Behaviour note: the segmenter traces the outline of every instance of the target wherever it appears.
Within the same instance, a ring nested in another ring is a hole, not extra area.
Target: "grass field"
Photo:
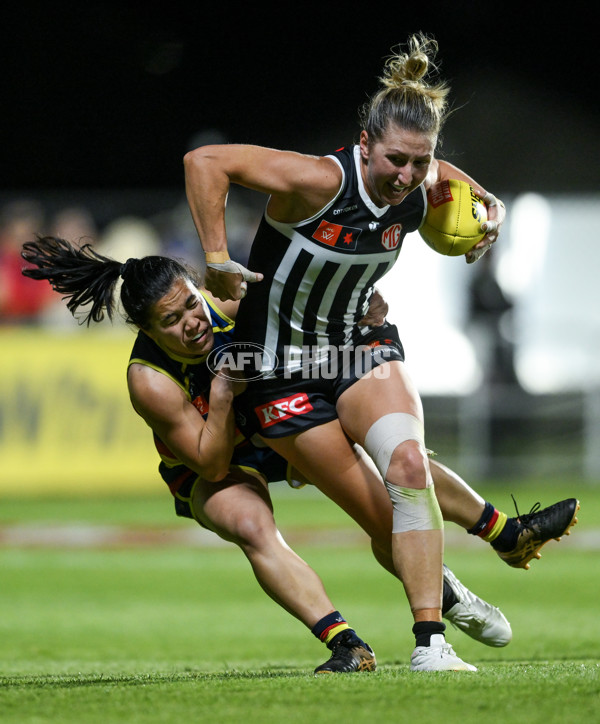
[[[504,649],[487,648],[450,629],[448,637],[462,657],[480,667],[477,673],[414,674],[407,669],[412,643],[410,614],[400,585],[375,565],[363,538],[341,512],[312,490],[274,489],[276,513],[286,540],[320,573],[335,604],[376,651],[380,669],[372,674],[314,678],[312,670],[328,653],[301,624],[284,613],[261,592],[240,552],[188,522],[174,518],[168,496],[141,499],[2,500],[0,519],[1,612],[0,621],[0,721],[5,722],[217,722],[334,722],[359,719],[372,722],[559,722],[600,722],[600,624],[598,619],[600,487],[562,484],[497,485],[480,490],[499,507],[511,513],[513,492],[523,513],[538,499],[544,505],[575,494],[582,502],[578,526],[560,543],[550,542],[528,572],[507,568],[486,545],[449,526],[446,559],[465,584],[503,609],[513,626],[514,641]]]

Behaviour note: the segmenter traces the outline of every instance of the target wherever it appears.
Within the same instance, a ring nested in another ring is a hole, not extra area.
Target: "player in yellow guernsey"
[[[175,498],[176,513],[191,518],[223,538],[236,543],[247,556],[264,591],[305,625],[333,651],[329,660],[316,669],[317,673],[329,673],[373,670],[377,664],[372,650],[353,630],[332,604],[315,572],[286,545],[275,525],[267,482],[298,479],[286,461],[267,447],[257,448],[239,434],[234,421],[233,399],[243,386],[223,362],[227,358],[238,302],[218,302],[201,288],[196,272],[165,256],[130,259],[124,264],[95,253],[89,245],[80,248],[60,239],[45,237],[24,245],[23,256],[35,267],[23,273],[34,278],[48,280],[64,297],[73,315],[89,305],[83,318],[89,323],[114,314],[116,282],[121,278],[120,299],[129,321],[139,329],[128,366],[128,386],[133,406],[151,428],[160,457],[160,472]],[[564,528],[564,506],[557,504],[530,519],[529,528],[499,514],[447,468],[434,464],[442,508],[450,520],[462,517],[464,527],[476,526],[477,532],[497,538],[512,525],[512,534],[532,546],[535,539],[540,546],[540,523],[551,519]],[[505,646],[511,639],[511,628],[502,613],[464,587],[448,568],[444,569],[443,614],[452,624],[475,639],[492,646]],[[395,574],[391,561],[391,507],[380,478],[373,474],[364,484],[372,486],[373,521],[356,514],[356,519],[373,538],[373,548],[379,562]],[[347,497],[337,502],[352,515],[363,502],[350,488]],[[375,312],[369,321],[379,323],[379,314]]]
[[[166,376],[180,387],[186,397],[206,422],[210,407],[210,389],[215,367],[219,364],[219,351],[231,347],[235,322],[219,308],[209,294],[200,290],[200,302],[204,312],[212,327],[213,345],[208,351],[193,357],[184,357],[165,350],[143,331],[139,332],[130,357],[129,366],[138,365],[150,368]],[[268,448],[255,446],[236,428],[234,434],[234,445],[229,469],[245,471],[260,477],[265,477],[271,482],[286,480],[292,485],[298,484],[290,478],[291,472],[286,461]],[[175,498],[175,505],[178,515],[194,518],[191,502],[195,485],[199,479],[195,470],[185,465],[160,437],[154,432],[154,442],[161,459],[159,472]],[[209,363],[211,358],[215,362],[212,371]]]

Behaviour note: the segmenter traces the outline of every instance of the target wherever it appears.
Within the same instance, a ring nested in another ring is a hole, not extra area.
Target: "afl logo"
[[[277,354],[261,344],[251,343],[234,342],[226,344],[219,348],[212,350],[207,359],[207,365],[213,374],[221,373],[223,377],[232,380],[238,380],[242,378],[250,381],[269,376],[272,371],[278,364]]]
[[[393,226],[389,227],[382,233],[381,242],[385,249],[390,250],[396,249],[399,245],[402,235],[402,224],[394,224]]]

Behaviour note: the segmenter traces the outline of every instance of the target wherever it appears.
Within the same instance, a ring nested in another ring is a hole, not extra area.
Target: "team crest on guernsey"
[[[402,224],[398,223],[389,227],[382,233],[381,242],[385,249],[389,250],[393,250],[398,247],[402,237]]]
[[[322,220],[318,227],[312,235],[312,238],[319,242],[338,249],[345,249],[351,251],[356,250],[358,239],[362,229],[340,225],[335,223]]]

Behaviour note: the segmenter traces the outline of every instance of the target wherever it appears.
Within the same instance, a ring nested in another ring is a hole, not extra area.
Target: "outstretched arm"
[[[244,283],[261,281],[261,273],[250,271],[229,259],[225,221],[225,208],[230,185],[237,184],[270,196],[268,206],[269,214],[277,220],[287,222],[299,221],[310,216],[325,205],[336,193],[341,180],[341,172],[331,159],[249,145],[231,145],[204,146],[187,153],[184,158],[186,193],[192,217],[206,255],[207,265],[206,286],[218,299],[239,299],[244,296]]]

